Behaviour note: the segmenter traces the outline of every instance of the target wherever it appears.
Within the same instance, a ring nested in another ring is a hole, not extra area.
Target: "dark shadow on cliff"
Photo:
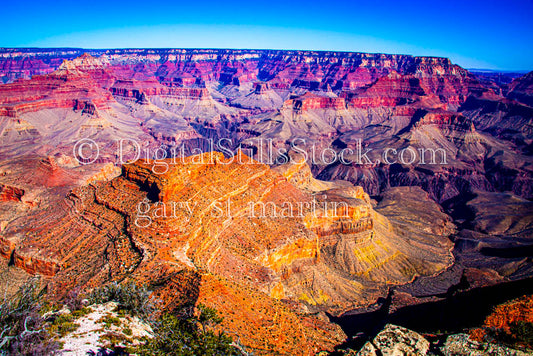
[[[527,294],[533,294],[533,278],[509,282],[492,286],[472,289],[467,291],[461,291],[459,287],[451,293],[447,293],[447,297],[441,301],[429,302],[401,308],[389,315],[390,301],[384,303],[379,310],[356,314],[357,311],[349,312],[339,317],[330,317],[332,321],[340,325],[343,330],[348,336],[348,341],[338,347],[341,349],[350,348],[357,350],[361,348],[366,341],[373,339],[386,324],[390,323],[402,326],[420,333],[441,334],[461,333],[466,329],[481,325],[492,310],[494,306]]]
[[[196,305],[198,299],[201,280],[201,276],[199,272],[185,268],[184,270],[170,274],[150,284],[150,289],[154,290],[154,295],[158,298],[163,301],[165,310],[172,313],[175,312],[179,312],[181,309]]]

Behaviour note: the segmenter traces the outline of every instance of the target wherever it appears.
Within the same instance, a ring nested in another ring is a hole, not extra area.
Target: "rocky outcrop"
[[[388,324],[371,342],[367,342],[357,354],[359,356],[374,356],[381,355],[385,356],[406,355],[427,355],[431,344],[422,336],[415,332],[397,325]]]
[[[288,100],[283,104],[284,108],[292,109],[295,113],[300,113],[305,112],[310,110],[321,109],[345,110],[346,106],[344,98],[322,96],[318,95],[308,92],[302,96]]]
[[[96,106],[89,100],[84,101],[76,99],[74,101],[74,108],[73,106],[74,111],[81,111],[82,114],[87,114],[93,116],[98,116],[98,114]]]
[[[0,185],[0,201],[11,201],[20,202],[22,197],[24,194],[24,190],[19,188],[7,185],[1,184]]]
[[[530,72],[525,75],[521,77],[517,78],[511,83],[509,87],[509,91],[507,95],[508,98],[516,100],[529,106],[533,108],[533,72]]]
[[[441,354],[447,356],[490,355],[526,356],[528,353],[510,348],[496,343],[481,343],[470,339],[467,334],[459,334],[449,335],[443,345],[431,345],[429,341],[423,336],[418,333],[400,326],[391,324],[387,324],[372,341],[367,342],[357,353],[353,352],[345,352],[346,355],[369,356],[376,356],[381,355],[385,356],[408,355],[428,355]]]
[[[80,316],[73,313],[66,308],[60,309],[56,314],[72,316],[73,321],[78,328],[62,335],[60,340],[61,344],[61,353],[68,356],[83,355],[92,354],[100,352],[112,352],[110,349],[115,346],[106,341],[105,335],[113,335],[118,338],[121,338],[120,347],[133,347],[139,345],[141,339],[153,337],[153,331],[150,325],[136,316],[127,316],[118,313],[119,308],[117,302],[109,302],[102,304],[95,304],[84,307],[88,314]],[[104,321],[112,317],[117,322],[112,325],[106,324]],[[50,318],[57,317],[53,312],[48,312],[45,317]]]
[[[106,163],[101,169],[101,170],[96,173],[92,175],[87,179],[85,183],[89,184],[100,181],[107,181],[112,179],[120,175],[121,173],[121,169],[113,164],[114,163]]]
[[[478,356],[491,355],[498,356],[502,355],[509,356],[525,356],[530,353],[514,349],[501,345],[493,343],[481,343],[470,339],[468,334],[456,334],[448,337],[443,347],[441,349],[444,356],[465,356],[469,355]]]

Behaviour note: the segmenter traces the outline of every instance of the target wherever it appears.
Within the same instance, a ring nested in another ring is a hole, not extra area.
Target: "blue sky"
[[[468,68],[483,68],[509,70],[533,70],[533,0],[480,1],[472,0],[454,1],[417,1],[405,2],[384,0],[378,1],[277,0],[265,1],[252,0],[231,2],[210,0],[179,2],[136,0],[120,1],[57,1],[48,4],[42,1],[27,0],[23,1],[7,1],[0,4],[0,47],[23,47],[144,48],[148,47],[205,48],[257,48],[331,50],[396,53],[450,57],[453,62]]]

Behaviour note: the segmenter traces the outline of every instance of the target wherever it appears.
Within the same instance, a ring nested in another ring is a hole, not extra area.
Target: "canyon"
[[[445,58],[346,52],[201,49],[0,49],[0,54],[0,244],[2,263],[17,275],[41,275],[51,296],[61,301],[71,289],[89,290],[105,283],[131,280],[151,286],[168,310],[199,303],[213,307],[224,317],[223,328],[256,354],[311,354],[335,348],[351,336],[332,321],[356,310],[378,310],[389,297],[391,310],[441,300],[461,286],[474,289],[533,277],[531,254],[533,232],[533,118],[531,73],[502,82],[464,69]]]

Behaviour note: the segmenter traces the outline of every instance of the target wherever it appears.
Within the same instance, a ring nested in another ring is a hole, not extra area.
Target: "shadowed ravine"
[[[377,302],[383,303],[378,310],[360,313],[356,310],[348,312],[339,317],[330,316],[331,320],[339,324],[350,339],[340,348],[351,347],[358,350],[368,339],[372,339],[387,323],[399,325],[423,334],[449,334],[462,332],[466,329],[481,325],[485,319],[491,312],[494,306],[524,295],[533,293],[533,277],[522,280],[509,282],[487,287],[476,288],[468,291],[453,293],[444,299],[436,302],[429,302],[401,308],[394,312],[389,314],[393,288],[391,289],[387,298]]]

